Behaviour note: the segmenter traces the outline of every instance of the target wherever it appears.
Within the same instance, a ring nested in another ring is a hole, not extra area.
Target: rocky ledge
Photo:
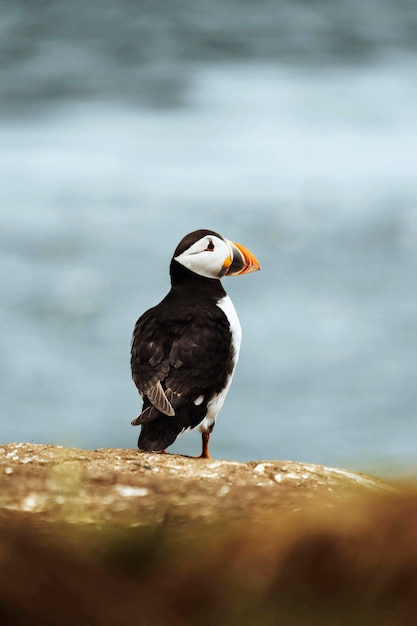
[[[260,626],[287,624],[294,626],[415,626],[417,610],[417,493],[413,485],[395,485],[375,478],[339,469],[293,462],[261,461],[246,463],[197,459],[167,454],[146,454],[124,449],[81,450],[21,443],[0,446],[0,624],[63,626],[124,626],[139,625]]]
[[[220,516],[229,520],[273,516],[280,512],[297,512],[313,505],[332,507],[348,496],[393,491],[394,486],[377,478],[330,467],[285,461],[257,461],[246,463],[211,459],[207,460],[168,454],[147,454],[128,449],[81,450],[48,445],[17,443],[0,446],[0,508],[4,511],[26,514],[36,514],[38,519],[76,523],[102,524],[112,522],[126,526],[151,525],[169,518],[191,522],[209,521]]]

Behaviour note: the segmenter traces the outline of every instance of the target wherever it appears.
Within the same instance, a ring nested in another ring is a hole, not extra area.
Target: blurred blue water
[[[285,58],[296,38],[275,49],[242,51],[238,60],[225,53],[221,63],[207,57],[186,65],[159,51],[163,71],[154,73],[157,62],[149,66],[149,90],[142,71],[132,97],[132,66],[119,64],[118,78],[110,67],[108,84],[103,83],[107,59],[96,45],[94,67],[88,65],[85,74],[98,80],[80,93],[83,63],[66,57],[62,39],[34,38],[62,51],[57,57],[29,55],[15,65],[16,83],[6,83],[4,66],[0,73],[0,93],[9,94],[0,122],[0,334],[1,441],[23,440],[89,447],[135,447],[138,431],[129,425],[141,407],[129,374],[130,333],[138,315],[161,299],[168,290],[168,262],[181,236],[195,228],[212,228],[252,249],[262,264],[262,273],[223,281],[240,315],[244,334],[239,366],[212,438],[212,455],[240,460],[278,458],[337,465],[377,472],[416,470],[417,271],[417,109],[416,56],[408,50],[405,26],[402,43],[370,33],[360,63],[299,63]],[[199,452],[199,433],[185,434],[172,449],[192,454]],[[76,69],[61,82],[71,91],[66,95],[54,81],[62,58],[65,72],[71,60]],[[302,39],[319,57],[330,50],[318,36]],[[379,50],[378,58],[368,58],[368,50]],[[233,40],[231,24],[223,40]]]

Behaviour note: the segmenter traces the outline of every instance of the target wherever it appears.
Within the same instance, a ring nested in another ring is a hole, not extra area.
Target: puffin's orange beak
[[[228,241],[228,242],[232,249],[232,259],[228,259],[230,263],[226,270],[225,275],[228,276],[232,276],[244,274],[260,270],[260,264],[253,254],[245,247],[235,242]]]

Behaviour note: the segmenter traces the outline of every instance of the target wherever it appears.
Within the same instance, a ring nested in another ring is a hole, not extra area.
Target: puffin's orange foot
[[[207,455],[206,455],[202,453],[202,454],[199,455],[194,457],[196,459],[210,459],[212,458],[207,452]]]

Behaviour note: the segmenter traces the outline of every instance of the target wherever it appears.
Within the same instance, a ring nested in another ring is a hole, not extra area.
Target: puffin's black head
[[[171,263],[171,278],[179,264],[195,275],[212,279],[219,279],[223,276],[232,276],[260,270],[260,264],[250,251],[239,244],[232,242],[212,230],[201,229],[188,234],[181,240],[174,253]]]

